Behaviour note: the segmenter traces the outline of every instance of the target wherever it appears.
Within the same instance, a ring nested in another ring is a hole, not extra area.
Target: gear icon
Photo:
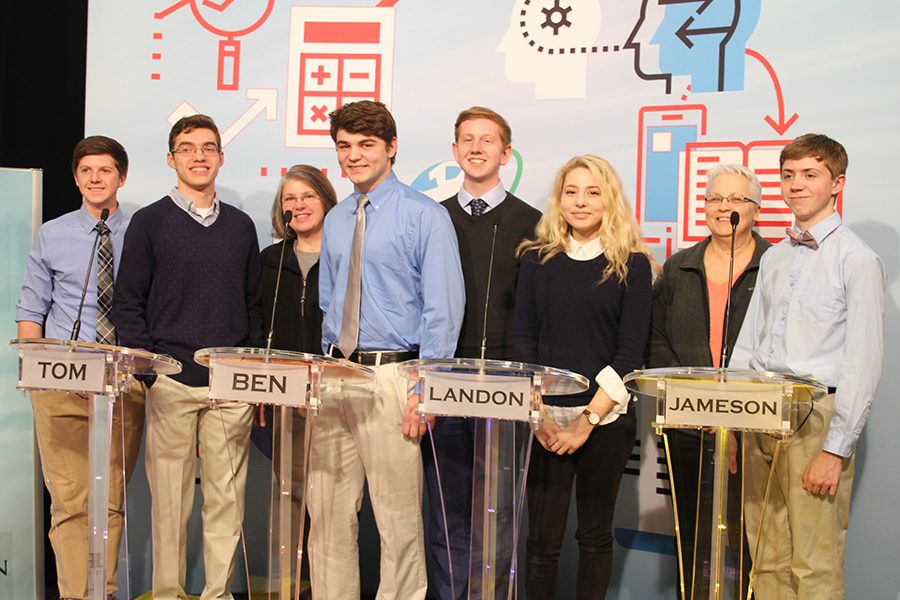
[[[564,26],[571,27],[572,23],[567,19],[568,13],[572,10],[572,6],[568,6],[564,8],[560,6],[560,0],[554,0],[554,4],[552,8],[542,8],[541,10],[546,16],[545,22],[541,24],[541,28],[552,27],[554,36],[559,35],[559,29]]]

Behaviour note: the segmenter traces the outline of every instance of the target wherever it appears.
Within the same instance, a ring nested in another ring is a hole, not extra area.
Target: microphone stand
[[[70,337],[70,341],[77,341],[81,327],[81,317],[85,301],[86,293],[94,260],[97,253],[102,227],[96,227],[96,235],[93,243],[88,266],[86,271],[81,294],[79,306]],[[104,225],[108,217],[110,212],[108,208],[103,208],[97,225]]]
[[[293,216],[291,210],[286,210],[283,215],[285,230],[285,235],[279,258],[278,270],[276,278],[272,309],[272,313],[270,321],[270,326],[267,334],[265,360],[269,362],[269,354],[271,349],[274,330],[276,309],[277,307],[285,250],[291,237],[291,231],[289,225]]]
[[[721,382],[727,381],[726,364],[728,356],[728,338],[731,307],[733,273],[734,269],[735,249],[736,228],[740,220],[740,214],[736,211],[732,211],[730,217],[730,222],[732,230],[730,250],[730,258],[727,285],[726,307],[724,317],[722,343],[719,371]]]

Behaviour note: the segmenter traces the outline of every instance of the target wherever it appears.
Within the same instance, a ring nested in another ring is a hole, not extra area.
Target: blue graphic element
[[[655,126],[647,128],[646,165],[644,186],[645,191],[645,206],[644,221],[677,221],[678,204],[679,154],[684,151],[687,144],[697,140],[698,131],[697,126]],[[658,133],[671,135],[671,147],[666,151],[653,151],[653,136]]]
[[[747,42],[759,20],[760,0],[644,0],[640,17],[625,46],[635,51],[635,72],[643,79],[661,79],[665,81],[667,94],[671,92],[671,79],[673,75],[690,77],[692,92],[708,92],[740,90],[744,88],[745,54]],[[651,35],[640,30],[653,27],[654,22],[659,24]],[[656,53],[647,48],[648,44],[655,46]]]
[[[677,552],[677,544],[674,536],[623,528],[614,528],[614,536],[618,544],[623,547],[648,552],[665,555],[676,556]]]

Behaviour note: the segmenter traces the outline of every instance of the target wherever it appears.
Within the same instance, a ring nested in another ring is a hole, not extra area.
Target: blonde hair
[[[604,212],[601,222],[599,236],[608,263],[599,282],[604,282],[614,275],[623,283],[628,273],[628,261],[632,253],[644,254],[653,263],[652,256],[643,241],[640,229],[629,206],[619,177],[607,160],[594,155],[580,155],[572,158],[561,167],[556,176],[546,210],[535,229],[536,239],[523,241],[517,251],[518,256],[529,250],[535,250],[541,258],[542,265],[558,254],[566,251],[571,228],[565,220],[560,207],[563,187],[567,175],[575,169],[584,168],[590,172],[595,183],[599,187],[604,205]]]

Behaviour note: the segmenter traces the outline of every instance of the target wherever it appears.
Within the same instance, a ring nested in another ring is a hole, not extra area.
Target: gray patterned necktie
[[[358,206],[356,216],[356,223],[353,236],[346,289],[343,308],[341,332],[338,347],[344,357],[349,358],[356,349],[358,344],[360,312],[361,286],[361,266],[366,225],[366,215],[365,208],[369,201],[366,195],[362,194],[358,199]]]
[[[484,214],[489,205],[488,206],[487,202],[480,198],[474,198],[469,204],[471,211],[472,216],[479,217]]]
[[[100,239],[97,252],[97,308],[96,341],[105,344],[115,344],[116,338],[115,328],[111,320],[113,295],[113,251],[110,236],[110,229],[103,223],[98,223],[94,230],[99,231]]]

